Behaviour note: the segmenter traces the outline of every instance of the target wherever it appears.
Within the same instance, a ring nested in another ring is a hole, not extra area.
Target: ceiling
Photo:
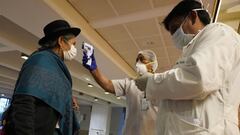
[[[240,21],[240,0],[223,0],[222,3],[221,10],[219,16],[218,21],[221,22],[225,23],[229,25],[237,31],[239,29]]]
[[[156,72],[161,72],[166,70],[170,68],[175,62],[178,58],[181,52],[174,47],[169,34],[163,27],[161,23],[163,19],[169,12],[180,0],[115,0],[67,0],[86,20],[109,44],[134,70],[135,66],[135,61],[138,51],[146,49],[150,49],[156,52],[158,60],[159,66]],[[204,1],[204,3],[209,4],[209,10],[211,13],[214,6],[214,0],[210,1]]]
[[[78,43],[85,41],[94,44],[96,56],[98,66],[101,70],[108,78],[113,79],[128,77],[135,77],[136,74],[134,70],[135,66],[135,59],[138,51],[145,49],[151,49],[157,54],[159,65],[157,72],[161,72],[171,68],[181,53],[179,50],[175,49],[170,36],[161,23],[163,19],[180,0],[60,0],[39,0],[35,1],[29,0],[1,0],[0,4],[0,88],[1,92],[11,94],[19,71],[24,60],[20,58],[21,53],[30,54],[39,47],[36,42],[43,36],[42,28],[49,22],[56,19],[66,19],[74,26],[80,27],[82,31],[78,39]],[[106,104],[110,104],[118,106],[125,106],[126,101],[122,99],[118,100],[113,94],[106,95],[93,79],[87,70],[81,64],[81,46],[78,46],[78,55],[75,60],[66,63],[69,69],[73,78],[73,92],[75,96],[92,103],[95,97],[101,98],[101,103]],[[218,21],[226,23],[230,25],[237,30],[239,25],[240,12],[239,10],[240,0],[223,0]],[[208,11],[212,14],[216,0],[203,0],[205,7],[208,7]],[[87,83],[91,83],[95,86],[92,88],[87,87]]]

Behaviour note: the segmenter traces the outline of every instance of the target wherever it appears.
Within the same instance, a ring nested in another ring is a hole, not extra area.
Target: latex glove
[[[89,59],[85,51],[83,51],[83,55],[82,62],[83,66],[89,70],[90,71],[96,70],[97,66],[96,61],[94,55],[94,49],[93,52],[91,56],[90,57],[91,61],[92,59],[91,65],[88,65],[87,63]]]
[[[148,83],[148,79],[151,75],[152,76],[154,75],[150,73],[147,73],[143,75],[138,77],[138,78],[135,79],[135,83],[139,90],[142,91],[146,91],[147,81]]]

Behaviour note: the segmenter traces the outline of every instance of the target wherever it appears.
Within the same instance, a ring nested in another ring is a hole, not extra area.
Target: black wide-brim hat
[[[56,20],[46,25],[43,30],[45,35],[45,36],[40,39],[38,43],[40,44],[38,45],[43,45],[50,40],[51,40],[60,36],[68,34],[72,34],[76,36],[82,31],[80,29],[75,27],[71,27],[67,21],[63,20]]]

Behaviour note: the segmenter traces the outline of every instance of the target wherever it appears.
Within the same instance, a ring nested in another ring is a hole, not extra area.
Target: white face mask
[[[172,38],[175,44],[175,45],[177,48],[182,50],[184,46],[188,45],[193,39],[196,35],[194,34],[186,34],[183,30],[182,26],[185,22],[187,18],[188,17],[186,17],[181,25],[176,31],[173,35]],[[198,11],[205,10],[204,8],[203,8],[199,8],[191,10],[196,12]],[[206,11],[208,12],[207,9]]]
[[[136,70],[139,75],[143,75],[147,73],[148,71],[146,65],[140,62],[137,62],[136,65]]]
[[[173,35],[172,38],[174,42],[176,47],[179,49],[183,49],[184,46],[188,45],[189,42],[193,39],[195,35],[193,34],[188,34],[184,33],[183,29],[182,28],[182,24]]]
[[[74,59],[74,56],[75,58],[77,54],[77,50],[75,46],[73,45],[69,45],[71,46],[70,50],[66,51],[63,51],[64,59],[65,60],[70,60]]]

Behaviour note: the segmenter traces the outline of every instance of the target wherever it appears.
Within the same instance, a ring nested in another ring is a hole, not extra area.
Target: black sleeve
[[[26,95],[14,95],[14,97],[11,106],[7,121],[9,121],[7,125],[6,126],[5,131],[7,134],[8,135],[34,135],[34,127],[35,109],[35,101],[36,99],[34,97]]]

